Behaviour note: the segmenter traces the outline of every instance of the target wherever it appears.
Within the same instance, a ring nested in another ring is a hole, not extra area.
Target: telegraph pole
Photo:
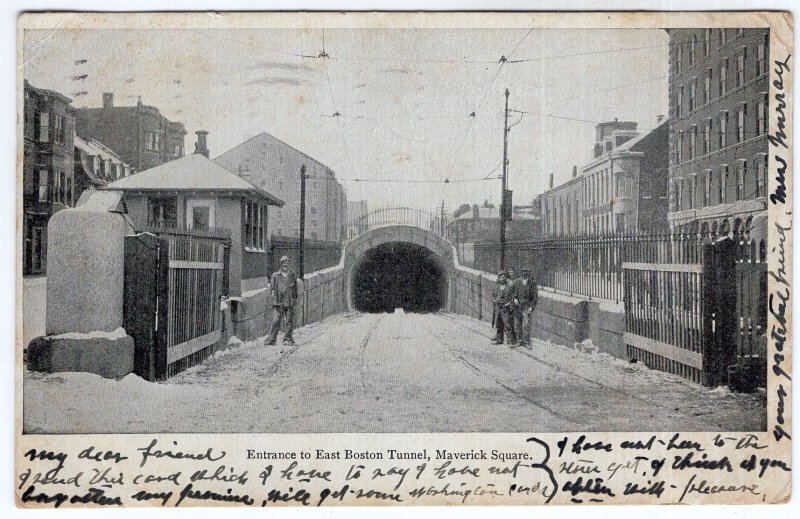
[[[508,162],[507,158],[508,138],[508,114],[509,90],[505,89],[505,114],[503,146],[503,154],[501,200],[499,213],[500,219],[500,270],[505,269],[506,237],[506,223],[505,214],[506,210],[505,205],[506,201],[507,179],[507,166]]]
[[[304,269],[305,225],[305,210],[306,188],[306,167],[304,163],[300,169],[301,184],[300,203],[300,225],[298,270],[300,279],[303,279],[304,275]]]

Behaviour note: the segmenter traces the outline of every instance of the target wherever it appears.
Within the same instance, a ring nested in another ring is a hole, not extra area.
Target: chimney
[[[664,122],[665,118],[665,116],[661,114],[657,115],[657,126],[662,124]]]
[[[114,96],[113,92],[104,92],[102,95],[103,103],[102,105],[104,109],[112,108],[113,106],[113,96]]]
[[[207,142],[206,137],[209,132],[203,130],[199,130],[195,132],[197,136],[197,141],[195,145],[195,154],[200,154],[208,158],[209,156],[209,151],[207,147]]]
[[[577,176],[577,166],[575,165],[573,165],[572,176],[574,178],[578,177]]]
[[[552,172],[549,177],[549,189],[551,189],[552,190],[554,186],[554,175]]]

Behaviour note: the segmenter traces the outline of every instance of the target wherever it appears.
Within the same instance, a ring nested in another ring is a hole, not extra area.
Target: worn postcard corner
[[[14,493],[19,508],[49,508],[477,505],[728,504],[787,503],[791,494],[792,221],[793,20],[787,12],[505,13],[22,13],[18,19],[16,454]]]

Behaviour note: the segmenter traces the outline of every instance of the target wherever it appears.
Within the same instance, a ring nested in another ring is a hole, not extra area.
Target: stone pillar
[[[78,207],[61,211],[52,216],[48,224],[48,265],[46,319],[46,336],[33,339],[27,349],[27,364],[29,370],[52,372],[79,371],[95,373],[110,378],[121,378],[134,370],[134,340],[123,331],[124,238],[132,230],[123,216],[124,203],[120,192],[99,191],[82,198]]]
[[[121,213],[108,211],[120,205],[121,194],[115,192],[97,191],[88,198],[83,205],[58,212],[51,217],[48,224],[48,258],[46,334],[51,335],[66,333],[87,333],[95,331],[112,332],[123,324],[124,237],[131,229]]]

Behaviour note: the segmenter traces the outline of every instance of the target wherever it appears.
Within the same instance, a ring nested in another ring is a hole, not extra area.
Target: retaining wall
[[[545,288],[539,288],[539,302],[531,317],[531,337],[567,346],[590,339],[598,350],[619,358],[627,359],[626,349],[623,341],[624,323],[624,306],[610,301],[587,299],[559,294]],[[451,311],[490,323],[493,315],[492,295],[496,282],[496,275],[456,264],[454,270],[454,299],[449,307]]]

